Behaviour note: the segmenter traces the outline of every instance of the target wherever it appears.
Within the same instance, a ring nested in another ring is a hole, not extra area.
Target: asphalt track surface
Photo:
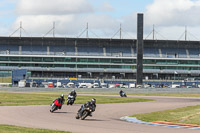
[[[57,110],[54,114],[49,112],[51,106],[47,105],[21,106],[0,106],[0,124],[4,124],[15,125],[19,126],[36,128],[55,129],[65,131],[70,131],[73,133],[199,133],[199,130],[187,129],[183,129],[168,127],[163,127],[148,125],[132,123],[120,120],[120,117],[143,113],[152,112],[170,109],[174,109],[179,107],[183,107],[191,105],[195,105],[200,104],[200,98],[187,98],[165,97],[143,96],[128,96],[135,98],[145,98],[156,99],[156,101],[147,102],[129,103],[105,104],[97,104],[97,108],[92,117],[88,117],[84,120],[78,120],[74,118],[76,114],[81,105],[76,104],[72,106],[68,106],[65,104],[61,110]]]

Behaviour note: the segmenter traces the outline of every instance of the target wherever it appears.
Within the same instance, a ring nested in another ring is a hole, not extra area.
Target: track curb
[[[147,122],[139,120],[135,117],[131,117],[125,116],[126,117],[121,117],[120,119],[128,122],[142,124],[157,126],[168,127],[178,128],[191,129],[200,130],[200,127],[199,127],[195,125],[187,124],[173,123],[160,121],[154,122]]]

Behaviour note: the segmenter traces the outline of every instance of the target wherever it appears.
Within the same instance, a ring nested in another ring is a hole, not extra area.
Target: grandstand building
[[[28,73],[29,78],[33,77],[72,78],[77,78],[79,77],[84,78],[107,79],[136,79],[136,61],[137,57],[136,42],[138,40],[132,39],[117,39],[83,38],[67,38],[47,37],[43,38],[39,37],[0,37],[0,75],[11,75],[13,69],[26,69]],[[186,41],[164,40],[144,40],[143,61],[143,79],[158,79],[167,80],[192,78],[198,78],[200,73],[200,41]]]

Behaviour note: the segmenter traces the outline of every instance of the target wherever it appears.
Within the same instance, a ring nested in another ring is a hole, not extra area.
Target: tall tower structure
[[[137,68],[136,81],[136,85],[139,86],[143,85],[143,15],[142,13],[138,13],[137,16]]]

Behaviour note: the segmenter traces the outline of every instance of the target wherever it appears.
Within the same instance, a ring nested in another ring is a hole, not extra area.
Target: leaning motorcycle
[[[58,102],[57,98],[51,105],[50,113],[51,112],[52,113],[60,107],[62,106],[62,104]]]
[[[126,93],[124,92],[123,92],[119,94],[121,95],[119,96],[123,97],[127,97]]]
[[[82,112],[81,114],[81,111],[78,112],[76,116],[76,120],[77,119],[81,118],[79,119],[83,120],[93,112],[92,107],[85,107]]]
[[[67,97],[67,105],[73,105],[75,100],[75,97],[70,95]]]

